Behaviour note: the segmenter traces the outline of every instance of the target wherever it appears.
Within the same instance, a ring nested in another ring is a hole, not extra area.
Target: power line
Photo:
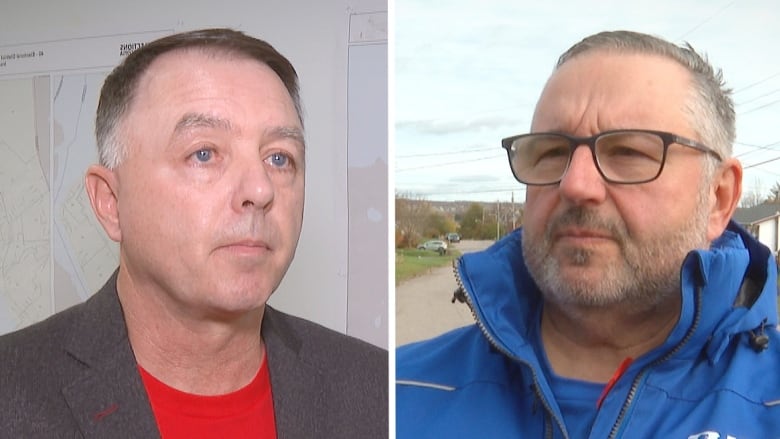
[[[780,156],[774,158],[757,163],[749,165],[743,167],[743,169],[747,169],[755,167],[768,163],[780,160]]]
[[[780,144],[780,141],[772,143],[768,145],[763,145],[765,146],[753,144],[736,141],[735,140],[734,144],[739,145],[756,148],[765,148],[768,146],[774,145],[776,144]]]
[[[780,72],[771,75],[765,78],[753,83],[739,89],[733,91],[733,95],[749,89],[755,86],[763,83],[767,81],[776,77],[780,76]]]
[[[430,153],[413,154],[405,155],[397,155],[395,159],[415,158],[422,157],[435,156],[452,155],[470,153],[481,152],[494,151],[498,149],[498,147],[491,147],[489,148],[485,148],[466,150],[460,150],[444,152]]]
[[[499,157],[482,157],[468,160],[462,160],[451,162],[441,163],[428,165],[424,165],[407,168],[397,168],[394,172],[401,172],[414,170],[434,168],[437,167],[442,167],[460,164],[486,160],[493,160]]]
[[[777,92],[780,91],[780,89],[776,89],[769,92],[760,95],[749,100],[734,104],[737,106],[740,106],[749,103],[753,102],[762,98],[768,96]]]
[[[755,108],[739,113],[739,115],[743,115],[748,114],[761,109],[780,103],[780,99],[778,99],[773,101]]]
[[[780,141],[776,142],[761,146],[762,145],[757,145],[747,144],[739,142],[733,142],[736,144],[750,147],[755,149],[740,154],[738,154],[733,157],[738,158],[743,157],[749,154],[761,151],[775,151],[776,148],[772,147],[780,145]]]
[[[734,0],[729,3],[707,18],[695,26],[678,38],[680,40],[684,39],[687,36],[697,30],[705,24],[712,20],[714,18],[726,9],[738,1]]]
[[[425,196],[446,195],[474,194],[501,193],[518,192],[522,192],[526,190],[526,187],[518,185],[518,186],[512,188],[502,189],[486,189],[464,190],[453,191],[449,190],[443,191],[415,191],[416,194]]]

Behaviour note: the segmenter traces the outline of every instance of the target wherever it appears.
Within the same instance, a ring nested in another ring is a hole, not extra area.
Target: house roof
[[[765,203],[767,202],[748,208],[738,208],[733,215],[733,220],[743,225],[748,225],[757,223],[775,217],[780,216],[780,203]]]

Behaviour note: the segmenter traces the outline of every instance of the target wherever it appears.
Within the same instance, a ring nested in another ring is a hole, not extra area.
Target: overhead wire
[[[462,160],[451,162],[433,164],[427,165],[423,165],[407,168],[398,168],[394,171],[398,172],[402,172],[414,170],[425,169],[437,167],[441,167],[454,165],[458,164],[469,163],[477,161],[490,160],[499,158],[495,156],[485,157],[477,158],[466,160]]]
[[[773,162],[779,160],[780,160],[780,156],[779,156],[761,162],[749,165],[743,167],[743,170],[746,169],[752,168],[763,165],[767,163]]]
[[[739,106],[747,104],[768,96],[777,92],[780,91],[780,89],[776,89],[769,92],[760,95],[746,101],[740,102],[735,104],[735,106]]]
[[[778,103],[780,103],[780,99],[778,99],[773,101],[757,107],[755,107],[749,110],[738,113],[741,115],[745,115],[753,112],[759,110],[772,106]]]
[[[717,16],[725,10],[737,2],[739,0],[734,0],[721,8],[713,14],[706,18],[684,33],[677,39],[682,40],[689,35],[694,32]]]
[[[679,38],[681,40],[693,33],[735,4],[739,0],[732,0],[682,34]],[[398,159],[438,156],[447,156],[496,150],[493,148],[482,148],[471,150],[452,151],[437,153],[426,153],[397,156]],[[396,169],[396,172],[400,172],[448,166],[497,158],[492,156],[465,160],[454,161],[429,165],[424,165],[407,168]],[[756,149],[744,152],[734,157],[742,157],[749,154],[762,151],[775,151],[780,141],[776,141],[765,145],[756,145],[739,142],[734,143]],[[525,186],[518,186],[517,188],[504,190],[504,189],[443,192],[431,192],[430,195],[467,194],[506,192],[517,190],[521,187],[524,191]],[[733,90],[733,95],[747,91],[780,76],[779,71],[747,85]],[[749,114],[767,109],[779,103],[780,98],[740,112],[739,115]],[[774,89],[736,104],[738,106],[746,105],[777,93],[780,89]],[[745,165],[742,169],[752,169],[780,160],[779,156],[756,163]],[[761,169],[762,172],[774,173],[767,170]]]
[[[738,89],[735,89],[732,93],[732,94],[736,94],[742,92],[751,88],[757,85],[759,85],[776,77],[780,76],[780,72],[777,72],[765,78]]]
[[[497,149],[494,147],[489,148],[484,148],[464,150],[449,151],[445,152],[425,153],[416,154],[400,155],[396,155],[396,159],[416,158],[433,156],[452,155],[481,152],[493,151]]]
[[[714,13],[704,19],[682,34],[678,39],[682,40],[709,22],[734,4],[739,0],[733,0],[723,6]],[[780,72],[776,72],[761,79],[732,91],[732,95],[738,94],[771,80],[780,76]],[[780,99],[778,99],[750,109],[740,112],[739,115],[743,115],[753,113],[757,111],[765,109],[780,103]],[[763,146],[743,144],[741,145],[758,148],[755,150],[738,155],[743,156],[756,151],[772,149],[771,147],[778,145],[780,142],[775,142]],[[775,89],[735,105],[742,105],[753,102],[773,94],[780,90],[780,89]],[[780,160],[780,156],[760,162],[744,166],[743,169],[747,169],[754,168],[769,163]]]
[[[758,145],[748,144],[741,142],[734,142],[735,144],[750,147],[755,149],[748,151],[738,154],[734,155],[735,158],[740,158],[753,153],[763,151],[775,151],[777,146],[780,146],[780,141],[775,141],[777,142],[770,143],[766,145]]]
[[[417,195],[429,196],[444,195],[477,194],[494,193],[499,193],[524,192],[527,187],[519,185],[515,188],[497,189],[481,189],[463,190],[421,191],[415,191],[416,196]]]

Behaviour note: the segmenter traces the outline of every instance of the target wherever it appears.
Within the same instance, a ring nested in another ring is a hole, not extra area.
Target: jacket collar
[[[766,329],[777,327],[777,271],[775,262],[768,248],[760,243],[741,227],[735,223],[731,223],[725,233],[713,243],[711,251],[695,251],[684,264],[683,277],[686,273],[685,266],[689,263],[698,267],[693,267],[689,270],[695,273],[697,268],[703,281],[702,330],[697,335],[702,342],[706,340],[705,351],[711,363],[717,362],[731,340],[740,336],[755,350],[759,352],[768,346],[758,339]]]
[[[156,422],[137,368],[137,363],[129,343],[121,306],[116,293],[116,271],[106,284],[83,305],[83,310],[64,348],[71,358],[83,366],[82,371],[61,391],[85,438],[113,437],[119,432],[130,431],[149,438],[159,437]]]
[[[736,223],[731,222],[724,234],[713,243],[710,249],[692,251],[686,258],[681,268],[681,286],[682,302],[681,317],[664,345],[645,356],[655,357],[671,349],[687,336],[688,340],[678,355],[693,356],[700,354],[703,345],[710,361],[716,362],[732,338],[743,333],[747,339],[761,331],[762,326],[773,326],[777,324],[776,286],[777,275],[773,259],[768,249],[758,242]],[[530,324],[535,324],[534,313],[541,299],[539,290],[527,270],[522,254],[522,229],[518,229],[484,251],[464,255],[458,262],[458,272],[462,285],[467,292],[479,324],[500,350],[505,351],[532,364],[537,364],[530,347],[528,336]]]
[[[152,438],[159,437],[157,425],[129,341],[123,313],[116,289],[117,270],[99,291],[83,304],[83,310],[64,348],[68,355],[81,366],[81,370],[69,384],[61,390],[85,438],[114,437],[118,432],[131,431],[141,437]],[[312,415],[320,398],[312,398],[313,389],[320,389],[324,395],[329,384],[318,367],[305,359],[303,343],[296,330],[289,325],[284,315],[266,305],[261,331],[266,345],[278,437],[317,437],[322,431],[321,418]]]
[[[274,412],[278,437],[318,437],[323,434],[325,426],[321,425],[322,417],[312,415],[321,408],[317,406],[325,401],[324,395],[329,384],[319,367],[305,359],[303,353],[303,343],[297,332],[288,323],[283,314],[266,305],[262,328],[263,339],[266,344],[274,405]]]

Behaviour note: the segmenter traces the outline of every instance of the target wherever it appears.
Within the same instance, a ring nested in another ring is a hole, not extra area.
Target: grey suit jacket
[[[116,294],[116,272],[103,288],[87,301],[55,315],[44,321],[0,338],[0,438],[154,438],[160,435],[128,339],[122,309]],[[267,307],[261,333],[266,343],[272,387],[278,438],[382,438],[388,436],[388,371],[387,352],[361,341]]]

